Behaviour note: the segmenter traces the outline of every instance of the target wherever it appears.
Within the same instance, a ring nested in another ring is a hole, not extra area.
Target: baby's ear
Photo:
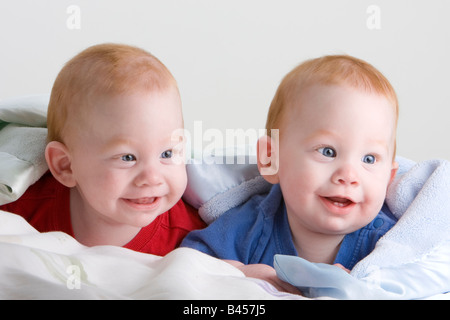
[[[276,184],[279,183],[278,175],[279,155],[278,136],[275,138],[266,135],[258,139],[257,145],[258,170],[265,180],[272,184]]]
[[[390,175],[389,185],[393,181],[397,173],[399,166],[398,162],[394,161],[393,160],[391,171],[391,177]]]
[[[52,141],[47,144],[45,151],[45,157],[49,168],[52,174],[59,182],[68,187],[74,187],[76,184],[71,167],[71,159],[70,154],[67,148],[62,142]]]

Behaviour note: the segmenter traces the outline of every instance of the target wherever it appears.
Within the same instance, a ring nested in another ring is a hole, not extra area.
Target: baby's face
[[[395,116],[393,106],[385,97],[360,91],[349,87],[316,85],[308,88],[294,105],[290,106],[281,125],[280,136],[278,178],[286,204],[289,221],[293,232],[306,229],[313,232],[324,234],[348,234],[368,224],[378,213],[385,199],[387,187],[396,170],[393,161],[395,134]]]
[[[96,99],[78,127],[69,132],[68,145],[72,159],[72,168],[76,183],[76,191],[82,200],[83,212],[96,215],[105,221],[137,227],[143,227],[149,224],[159,215],[171,208],[181,197],[185,189],[187,181],[181,140],[182,126],[181,103],[178,94],[171,90],[163,92],[137,93]]]

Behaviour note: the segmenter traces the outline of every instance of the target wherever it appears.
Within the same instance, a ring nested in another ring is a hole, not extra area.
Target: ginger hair
[[[97,96],[121,94],[142,91],[157,90],[162,91],[173,87],[179,95],[175,79],[165,65],[154,56],[145,50],[131,46],[119,44],[102,44],[92,46],[79,53],[65,64],[59,73],[53,85],[48,108],[47,119],[48,134],[47,141],[58,141],[64,143],[64,129],[73,114],[81,114],[89,108]]]
[[[399,109],[397,96],[393,87],[384,75],[369,63],[354,57],[347,55],[331,55],[309,60],[308,60],[299,65],[286,75],[281,82],[270,105],[266,123],[266,129],[269,136],[272,129],[279,129],[280,137],[282,134],[281,122],[288,110],[302,93],[302,90],[312,85],[343,85],[352,87],[365,92],[378,94],[384,96],[392,103],[395,119],[395,127],[397,126]],[[394,147],[394,157],[395,155],[395,145]]]

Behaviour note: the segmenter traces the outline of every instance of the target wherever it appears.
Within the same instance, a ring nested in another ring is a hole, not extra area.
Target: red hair
[[[101,44],[87,48],[67,62],[58,75],[53,86],[47,113],[48,141],[56,141],[63,142],[62,133],[71,112],[81,113],[93,98],[100,95],[110,95],[141,91],[156,90],[160,91],[170,88],[174,88],[178,91],[176,82],[169,70],[155,57],[146,51],[132,46],[116,44]]]
[[[392,86],[387,79],[376,68],[364,61],[347,55],[332,55],[306,61],[295,68],[285,76],[278,88],[270,106],[266,124],[266,128],[269,133],[271,129],[279,129],[280,121],[286,111],[287,106],[293,102],[306,87],[314,84],[331,85],[347,85],[368,92],[373,92],[385,96],[392,104],[395,110],[396,120],[398,117],[398,102],[396,94]]]
[[[272,129],[279,129],[280,137],[282,134],[281,121],[288,108],[302,92],[303,89],[314,84],[329,85],[346,85],[366,92],[379,94],[387,98],[391,103],[394,109],[395,121],[395,131],[398,120],[399,109],[397,96],[392,86],[385,76],[373,66],[364,61],[348,55],[331,55],[305,61],[295,68],[285,76],[280,84],[272,101],[269,110],[266,123],[266,129],[269,136]],[[394,156],[395,158],[396,143],[394,140]]]

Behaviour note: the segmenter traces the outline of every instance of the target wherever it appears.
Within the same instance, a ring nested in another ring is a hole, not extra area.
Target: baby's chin
[[[352,233],[364,227],[369,224],[371,220],[367,222],[363,221],[353,221],[350,219],[341,219],[341,221],[329,221],[326,225],[322,226],[321,231],[324,235],[344,236],[348,234]],[[349,216],[345,218],[350,218]],[[337,220],[336,218],[332,220]]]

